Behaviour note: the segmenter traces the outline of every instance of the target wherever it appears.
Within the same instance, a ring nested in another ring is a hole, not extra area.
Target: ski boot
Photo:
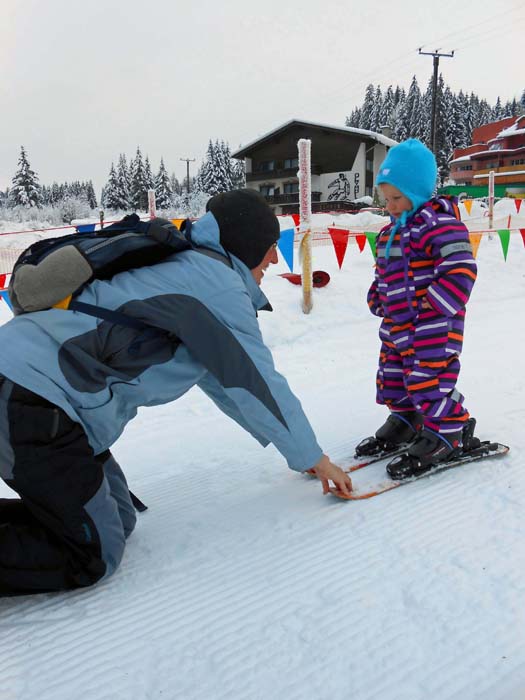
[[[377,455],[382,452],[387,452],[395,450],[401,445],[414,439],[418,432],[422,427],[423,422],[421,414],[416,411],[409,411],[405,412],[392,412],[386,421],[377,431],[375,435],[364,439],[355,447],[355,453],[356,457]]]
[[[462,453],[466,453],[479,447],[480,441],[474,434],[476,422],[475,418],[469,418],[461,431],[444,435],[435,432],[424,428],[405,453],[396,457],[389,462],[386,469],[390,477],[395,480],[400,480],[420,475],[431,469],[434,465],[454,459]]]
[[[462,432],[462,439],[463,453],[467,453],[472,450],[479,448],[481,444],[479,438],[474,436],[474,432],[476,424],[476,418],[471,417],[466,422]]]

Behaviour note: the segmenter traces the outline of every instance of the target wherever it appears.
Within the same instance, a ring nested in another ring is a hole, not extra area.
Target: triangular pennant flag
[[[341,269],[344,259],[347,248],[348,242],[348,231],[344,229],[340,229],[328,227],[328,232],[331,237],[339,267]]]
[[[497,230],[498,236],[499,234],[505,261],[507,258],[507,256],[510,238],[510,230],[508,229]]]
[[[520,211],[521,206],[522,202],[522,199],[515,199],[515,205],[517,213],[521,212]]]
[[[523,229],[520,229],[520,234],[521,234],[524,245],[525,247],[525,228],[521,228]]]
[[[292,219],[293,217],[294,223],[296,228],[299,228],[300,224],[300,218],[299,214],[292,214]]]
[[[96,224],[92,223],[94,224],[76,225],[75,227],[78,233],[94,232],[95,230],[95,226]]]
[[[470,233],[469,236],[470,241],[472,248],[472,253],[474,258],[476,258],[481,239],[482,235],[481,233]]]
[[[293,271],[294,243],[294,239],[295,229],[291,228],[280,232],[280,237],[277,243],[278,247],[286,262],[290,270]]]
[[[180,218],[176,218],[171,220],[171,221],[180,231],[180,227],[182,223],[185,219]]]
[[[360,252],[362,252],[366,244],[366,236],[363,234],[358,234],[356,235],[355,236],[355,240],[359,248]]]
[[[467,199],[462,201],[468,214],[470,215],[472,207],[473,201],[474,200]]]
[[[0,298],[4,299],[4,300],[11,310],[13,309],[12,305],[10,301],[9,295],[7,291],[1,291],[0,294]]]
[[[5,288],[6,278],[7,275],[5,274],[0,274],[0,289],[4,289]]]
[[[371,249],[371,250],[375,260],[376,257],[376,239],[378,234],[374,232],[365,232],[364,236],[365,235]]]

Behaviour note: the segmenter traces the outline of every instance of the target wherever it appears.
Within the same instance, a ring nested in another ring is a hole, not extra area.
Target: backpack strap
[[[130,352],[134,352],[138,351],[140,345],[140,341],[146,337],[152,337],[157,334],[162,336],[169,333],[157,328],[125,313],[100,306],[79,301],[75,299],[71,299],[67,305],[61,307],[80,312],[107,321],[111,323],[128,327],[141,331],[146,334],[140,339],[130,346]],[[203,248],[192,248],[197,252],[222,262],[229,267],[233,267],[231,258],[211,249]]]

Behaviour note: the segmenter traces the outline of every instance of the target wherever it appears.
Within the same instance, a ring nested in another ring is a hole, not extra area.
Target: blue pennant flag
[[[13,309],[12,305],[10,301],[9,295],[7,291],[1,291],[0,293],[0,297],[4,300],[11,310]]]
[[[78,233],[94,232],[96,224],[92,224],[76,225],[75,227]]]
[[[293,272],[294,241],[295,228],[290,228],[280,232],[280,238],[278,241],[278,247],[286,262],[291,272]]]

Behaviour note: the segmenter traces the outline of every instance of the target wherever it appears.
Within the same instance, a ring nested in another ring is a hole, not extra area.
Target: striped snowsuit
[[[392,411],[417,410],[423,414],[425,427],[444,434],[459,431],[469,415],[463,404],[464,397],[456,390],[456,383],[460,368],[459,356],[462,348],[465,310],[477,273],[467,229],[461,222],[454,197],[441,196],[426,203],[396,231],[387,259],[386,247],[394,222],[383,228],[377,239],[377,254],[375,278],[368,293],[368,303],[372,313],[383,318],[379,332],[381,343],[377,381],[377,402],[386,406]],[[429,302],[431,309],[422,309],[424,298]]]

